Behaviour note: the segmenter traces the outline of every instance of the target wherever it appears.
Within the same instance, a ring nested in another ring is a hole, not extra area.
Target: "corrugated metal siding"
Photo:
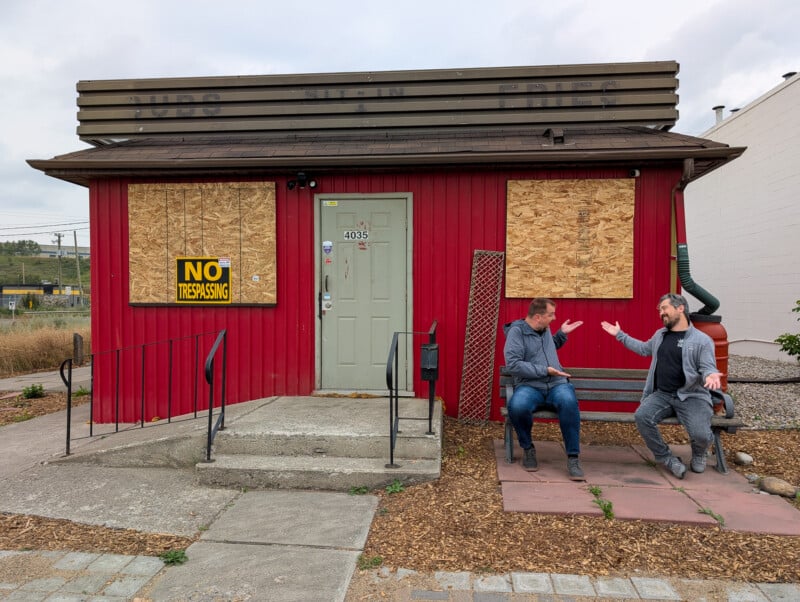
[[[95,420],[111,421],[116,391],[111,350],[223,329],[228,329],[228,401],[232,403],[274,395],[306,395],[314,390],[316,308],[314,297],[314,232],[313,191],[301,188],[290,192],[279,179],[276,198],[278,255],[278,304],[274,307],[130,307],[128,303],[126,180],[94,182],[89,193],[92,228],[93,349],[95,353],[95,398],[102,410]],[[412,192],[414,207],[414,318],[413,331],[426,331],[434,319],[438,321],[437,339],[441,350],[437,392],[445,401],[447,414],[457,414],[473,250],[504,250],[506,181],[510,179],[626,177],[627,169],[565,169],[517,171],[459,171],[428,173],[327,175],[319,177],[316,192],[333,193]],[[586,322],[560,352],[565,366],[610,367],[647,367],[647,361],[625,350],[599,327],[601,319],[619,320],[624,330],[640,338],[648,337],[659,325],[655,309],[657,297],[670,287],[670,190],[681,174],[678,169],[644,170],[636,185],[634,298],[630,300],[559,300],[557,325],[567,318]],[[196,395],[204,408],[209,396],[204,386],[194,394],[193,341],[176,343],[173,351],[172,414],[193,411]],[[166,416],[170,382],[168,346],[146,351],[145,419]],[[141,349],[122,353],[120,387],[124,421],[137,420],[141,397]],[[525,316],[529,300],[501,299],[496,362],[502,363],[502,323]],[[214,338],[207,335],[199,340],[201,363]],[[418,396],[427,397],[427,385],[413,375]],[[499,419],[498,399],[493,400],[492,419]],[[415,338],[416,358],[424,335]]]

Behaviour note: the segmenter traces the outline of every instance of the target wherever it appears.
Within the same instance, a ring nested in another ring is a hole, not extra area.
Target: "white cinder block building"
[[[800,333],[798,314],[791,311],[800,295],[800,74],[786,74],[782,83],[751,103],[723,119],[719,108],[717,124],[700,136],[747,149],[739,159],[691,183],[685,190],[686,224],[692,275],[696,281],[720,300],[719,314],[728,333],[730,353],[791,361],[795,360],[780,350],[774,340],[780,333]]]

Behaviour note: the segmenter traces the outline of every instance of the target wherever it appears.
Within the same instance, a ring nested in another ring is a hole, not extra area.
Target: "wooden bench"
[[[564,368],[571,376],[570,381],[575,388],[580,407],[582,421],[599,421],[623,423],[634,423],[634,412],[639,405],[648,370],[625,369]],[[716,468],[720,473],[728,473],[720,432],[734,433],[741,427],[745,426],[741,419],[735,418],[733,400],[727,393],[711,390],[716,408],[721,405],[712,418],[711,424],[714,450],[717,459]],[[508,415],[506,404],[513,393],[513,378],[507,371],[505,366],[500,366],[500,397],[504,400],[501,412],[505,419],[504,441],[506,461],[511,464],[514,460],[514,447],[516,435]],[[558,420],[558,415],[554,411],[541,410],[534,412],[534,419],[545,419]],[[596,411],[591,409],[599,404],[608,405],[613,403],[614,411]],[[676,417],[665,419],[662,424],[679,425]]]

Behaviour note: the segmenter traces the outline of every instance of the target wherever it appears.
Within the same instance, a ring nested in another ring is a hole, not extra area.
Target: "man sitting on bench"
[[[506,340],[504,350],[506,368],[514,379],[514,393],[507,403],[508,416],[517,434],[519,443],[523,450],[522,467],[528,471],[538,471],[538,464],[531,434],[533,423],[532,413],[543,407],[549,407],[557,413],[564,443],[568,457],[568,472],[570,479],[578,481],[586,480],[579,461],[580,445],[580,413],[574,387],[568,380],[569,375],[562,368],[556,352],[567,340],[567,335],[580,326],[582,321],[572,323],[567,319],[554,336],[550,333],[549,325],[555,318],[555,304],[551,299],[535,298],[530,304],[527,317],[504,325]]]
[[[661,297],[657,309],[665,327],[656,331],[648,341],[644,342],[630,336],[621,330],[619,323],[601,322],[601,327],[629,349],[643,356],[652,358],[640,405],[634,415],[637,428],[656,461],[662,463],[676,478],[683,479],[687,469],[681,458],[674,456],[663,440],[657,425],[666,418],[674,415],[687,431],[691,442],[692,456],[690,465],[693,472],[701,473],[705,470],[707,449],[712,440],[711,419],[713,415],[712,399],[708,389],[720,389],[722,375],[716,368],[713,341],[709,336],[693,327],[688,318],[688,304],[683,296],[670,293]]]

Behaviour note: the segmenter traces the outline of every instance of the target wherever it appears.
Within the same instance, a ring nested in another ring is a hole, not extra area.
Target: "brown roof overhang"
[[[85,186],[93,179],[113,177],[185,177],[285,173],[306,169],[333,171],[360,169],[403,170],[474,166],[494,167],[509,166],[616,164],[637,165],[679,162],[692,158],[695,166],[693,180],[743,154],[744,147],[733,147],[708,140],[644,127],[631,126],[577,130],[529,129],[488,129],[473,131],[408,132],[376,131],[331,134],[263,135],[217,136],[137,139],[62,155],[48,160],[28,160],[31,166],[51,176]]]

